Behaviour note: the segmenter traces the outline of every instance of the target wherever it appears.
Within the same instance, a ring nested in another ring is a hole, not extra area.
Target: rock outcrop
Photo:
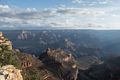
[[[12,65],[7,65],[0,68],[0,80],[23,80],[21,73],[21,70],[17,69]]]
[[[6,50],[12,50],[12,42],[8,40],[8,39],[4,37],[2,32],[0,32],[0,51],[3,50],[4,47]]]
[[[78,70],[75,58],[71,55],[73,54],[68,54],[63,51],[60,49],[52,50],[54,49],[48,49],[44,54],[40,56],[40,59],[44,64],[45,65],[47,66],[49,71],[50,71],[55,75],[61,80],[77,80]]]
[[[22,64],[21,64],[23,69],[26,68],[28,68],[32,66],[32,59],[31,61],[32,57],[31,55],[26,55],[25,57],[25,55],[21,58],[22,60]]]
[[[28,31],[23,30],[17,37],[19,40],[27,40],[31,39],[35,37],[35,34],[32,33]]]

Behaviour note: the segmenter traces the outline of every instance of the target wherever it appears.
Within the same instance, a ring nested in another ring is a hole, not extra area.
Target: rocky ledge
[[[46,64],[46,69],[47,69],[53,73],[58,79],[59,80],[77,80],[78,71],[78,67],[77,66],[76,61],[72,54],[69,54],[60,49],[55,49],[57,50],[51,49],[48,48],[48,50],[40,56],[40,60],[42,61],[45,66]]]
[[[21,73],[21,70],[17,69],[12,65],[7,65],[0,68],[0,80],[23,80]]]

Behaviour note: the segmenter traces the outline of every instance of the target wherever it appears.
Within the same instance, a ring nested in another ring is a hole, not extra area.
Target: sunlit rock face
[[[72,54],[64,52],[63,50],[59,49],[52,49],[48,48],[48,49],[45,53],[40,56],[40,59],[43,63],[45,65],[48,67],[49,67],[49,68],[53,74],[58,74],[55,76],[61,80],[77,80],[78,70],[77,62]]]
[[[21,74],[21,70],[17,69],[12,65],[7,65],[0,68],[0,80],[23,80],[23,78]]]
[[[8,39],[4,37],[2,32],[0,32],[0,51],[2,51],[4,47],[6,50],[12,50],[12,42],[8,40]]]

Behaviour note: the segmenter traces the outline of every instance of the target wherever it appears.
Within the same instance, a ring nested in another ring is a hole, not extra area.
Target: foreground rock
[[[2,32],[0,32],[0,51],[5,50],[3,49],[12,50],[12,42],[8,40],[8,39],[4,37]]]
[[[0,68],[0,80],[23,80],[21,73],[21,70],[17,69],[12,65],[7,65]]]

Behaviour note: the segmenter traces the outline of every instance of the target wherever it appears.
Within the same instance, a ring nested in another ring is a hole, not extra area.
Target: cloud
[[[117,16],[120,16],[113,12],[120,10],[120,8],[78,8],[62,7],[52,8],[40,10],[33,8],[28,8],[24,9],[22,8],[10,7],[7,5],[0,5],[0,26],[3,27],[8,27],[15,28],[19,26],[20,27],[28,26],[43,27],[57,27],[66,28],[64,27],[71,28],[104,28],[105,26],[109,26],[105,23],[104,22],[108,19],[116,19],[116,15]],[[108,23],[110,22],[109,20]],[[113,16],[114,14],[115,16]]]
[[[69,14],[70,15],[79,17],[80,16],[88,17],[92,17],[104,15],[106,11],[102,9],[96,8],[59,8],[55,11],[58,13],[63,14]]]
[[[70,0],[74,3],[77,3],[83,6],[92,6],[105,5],[109,5],[113,3],[114,1],[118,1],[116,0]]]
[[[2,12],[3,13],[4,12],[8,12],[10,9],[8,5],[0,5],[0,14]]]

